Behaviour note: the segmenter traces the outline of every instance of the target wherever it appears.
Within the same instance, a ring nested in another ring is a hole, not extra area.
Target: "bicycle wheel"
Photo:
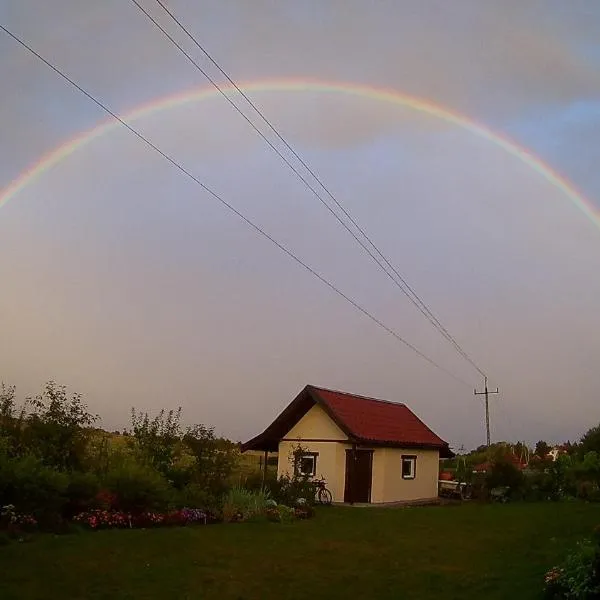
[[[317,497],[319,502],[320,503],[324,505],[330,505],[332,502],[332,496],[331,492],[327,489],[326,488],[323,488],[319,489]]]

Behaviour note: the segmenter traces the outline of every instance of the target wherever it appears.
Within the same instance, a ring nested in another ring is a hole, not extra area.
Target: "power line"
[[[370,249],[329,205],[318,192],[281,152],[231,99],[220,86],[137,0],[131,0],[137,7],[215,88],[225,99],[246,121],[329,211],[411,302],[458,352],[466,360],[484,377],[485,373],[463,349],[419,296],[375,244],[356,220],[338,200],[313,170],[292,147],[262,112],[199,42],[177,17],[161,0],[156,0],[161,7],[204,54],[251,107],[261,119],[308,172],[365,239],[371,248]]]
[[[302,158],[287,141],[264,114],[244,92],[176,16],[161,0],[156,0],[161,7],[203,53],[245,100],[262,120],[308,172],[362,235],[368,243],[384,262],[389,267],[399,280],[395,280],[380,261],[356,236],[320,196],[277,150],[278,154],[292,169],[353,237],[417,308],[430,322],[481,375],[486,375],[462,348],[455,339],[441,323],[424,302],[375,244],[354,218],[337,199],[309,165]],[[189,55],[147,11],[141,7],[137,0],[132,0],[138,7],[163,33],[226,98],[229,102],[261,135],[265,140],[265,137],[238,107],[222,91],[219,85],[210,78],[206,73]],[[272,148],[272,144],[266,140]]]
[[[468,383],[445,368],[429,357],[372,314],[365,308],[338,288],[317,271],[302,260],[290,250],[219,195],[169,155],[158,147],[142,134],[131,126],[103,103],[78,84],[56,66],[37,52],[24,41],[0,23],[0,29],[58,75],[99,107],[137,137],[141,141],[161,156],[182,173],[202,188],[211,196],[239,218],[256,232],[273,244],[299,265],[302,267],[359,311],[400,342],[430,364],[464,385],[471,387]]]

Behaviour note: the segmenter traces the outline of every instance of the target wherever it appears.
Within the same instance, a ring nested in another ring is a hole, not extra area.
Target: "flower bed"
[[[304,502],[301,502],[293,508],[282,504],[277,504],[273,501],[270,501],[265,511],[266,519],[272,522],[289,522],[298,519],[307,519],[314,516],[314,510],[311,506]]]
[[[596,527],[592,539],[584,540],[578,544],[577,548],[570,554],[562,565],[554,567],[547,572],[544,579],[544,587],[545,597],[550,600],[591,600],[600,597],[600,527]]]
[[[118,511],[97,509],[80,513],[73,518],[74,522],[85,526],[91,529],[114,528],[132,527],[131,516]]]
[[[196,524],[206,524],[215,522],[216,518],[208,512],[200,509],[190,508],[185,508],[164,513],[148,511],[132,515],[117,510],[93,510],[80,513],[74,517],[74,521],[91,529],[120,528],[147,528],[163,526],[182,526]]]
[[[3,506],[0,510],[0,528],[10,532],[19,531],[31,531],[37,527],[37,519],[32,515],[18,512],[12,504]]]

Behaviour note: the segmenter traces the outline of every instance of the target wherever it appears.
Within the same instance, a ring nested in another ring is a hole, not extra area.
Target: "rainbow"
[[[300,80],[275,80],[244,83],[239,86],[245,93],[260,92],[312,92],[345,94],[398,105],[443,120],[488,141],[507,152],[535,171],[550,184],[559,190],[586,216],[600,229],[600,211],[567,180],[531,152],[503,135],[472,119],[427,100],[391,90],[342,82],[331,82],[304,79]],[[47,171],[96,139],[118,128],[121,124],[109,117],[92,128],[81,133],[42,156],[38,161],[22,172],[5,188],[0,192],[0,208],[14,198],[27,187],[33,184]],[[220,94],[214,87],[189,90],[150,101],[123,114],[121,118],[130,124],[155,113],[215,97]],[[222,86],[223,92],[235,92],[234,86]]]

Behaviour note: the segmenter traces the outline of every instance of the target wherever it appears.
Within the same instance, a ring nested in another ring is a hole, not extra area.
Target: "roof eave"
[[[259,434],[250,440],[240,445],[240,451],[243,453],[250,450],[261,451],[276,452],[278,449],[278,441],[267,438],[263,434]]]
[[[308,399],[314,402],[314,398],[307,388],[310,386],[305,386],[298,394],[263,432],[241,445],[241,451],[244,452],[248,450],[277,451],[279,442],[284,433],[278,434],[285,429],[289,430],[308,410],[305,406]]]
[[[435,444],[437,443],[428,443],[410,442],[383,440],[376,440],[363,438],[359,439],[357,438],[354,442],[363,445],[382,447],[403,448],[409,448],[433,450],[438,450],[441,458],[451,458],[456,455],[450,450],[448,443]]]

